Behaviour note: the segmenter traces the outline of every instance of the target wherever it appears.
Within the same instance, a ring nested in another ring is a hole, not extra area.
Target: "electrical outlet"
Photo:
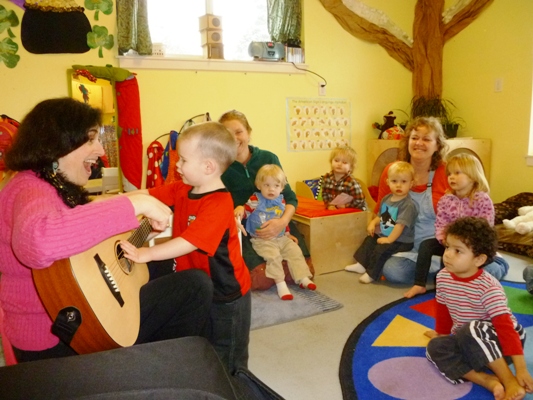
[[[326,85],[324,83],[320,83],[319,81],[319,96],[326,96]]]
[[[502,92],[503,90],[503,79],[501,78],[496,78],[494,82],[494,92]]]

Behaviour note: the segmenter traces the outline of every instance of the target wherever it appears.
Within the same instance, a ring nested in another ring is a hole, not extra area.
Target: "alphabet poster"
[[[289,151],[306,151],[329,150],[335,147],[350,146],[351,127],[350,106],[349,100],[344,99],[299,98],[287,98],[287,130]]]

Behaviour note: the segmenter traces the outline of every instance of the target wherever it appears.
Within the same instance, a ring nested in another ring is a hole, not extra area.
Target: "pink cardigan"
[[[94,202],[73,208],[66,206],[52,186],[40,179],[33,172],[25,171],[17,174],[0,193],[0,270],[1,274],[0,299],[5,315],[4,319],[5,331],[12,345],[22,350],[39,351],[55,346],[58,342],[58,338],[50,332],[52,322],[42,304],[34,286],[30,268],[45,268],[51,265],[54,261],[66,258],[89,249],[107,238],[135,228],[139,226],[132,204],[126,196],[118,196],[105,201]]]
[[[459,218],[468,216],[485,218],[492,227],[494,224],[495,213],[492,200],[486,192],[476,192],[471,202],[470,197],[460,198],[452,194],[445,194],[439,201],[437,207],[437,212],[435,225],[436,231],[436,238],[442,243],[445,237],[444,232],[447,226]]]

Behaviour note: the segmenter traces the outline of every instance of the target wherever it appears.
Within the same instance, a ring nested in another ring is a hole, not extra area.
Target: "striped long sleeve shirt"
[[[437,303],[436,330],[439,334],[455,333],[462,325],[473,320],[483,320],[492,321],[500,342],[504,355],[510,355],[523,354],[522,346],[518,335],[515,329],[518,323],[508,306],[506,295],[499,281],[481,268],[474,276],[467,278],[461,278],[444,269],[437,274],[437,284],[436,299]]]

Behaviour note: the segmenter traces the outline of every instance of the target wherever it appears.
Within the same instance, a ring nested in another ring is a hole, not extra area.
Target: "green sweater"
[[[270,164],[275,164],[281,167],[278,157],[274,154],[268,151],[262,150],[256,147],[248,146],[252,155],[246,166],[237,161],[233,162],[221,177],[224,184],[231,194],[234,202],[234,207],[245,204],[253,193],[258,190],[255,185],[255,179],[258,171],[263,165]],[[265,262],[255,251],[252,246],[250,240],[250,236],[242,236],[242,244],[243,256],[247,266],[251,270]],[[309,252],[305,244],[305,240],[298,231],[293,221],[289,225],[291,234],[298,238],[298,244],[302,250],[304,256],[309,258]],[[296,196],[288,183],[282,192],[287,205],[290,204],[296,208],[298,204]]]
[[[252,194],[258,190],[255,184],[255,179],[258,171],[263,165],[270,164],[274,164],[281,167],[278,157],[274,154],[268,151],[259,149],[258,147],[248,146],[252,155],[246,166],[237,161],[232,163],[222,176],[222,181],[231,194],[235,207],[244,205],[248,200]],[[290,204],[296,208],[298,204],[296,195],[288,183],[282,192],[287,205]]]

